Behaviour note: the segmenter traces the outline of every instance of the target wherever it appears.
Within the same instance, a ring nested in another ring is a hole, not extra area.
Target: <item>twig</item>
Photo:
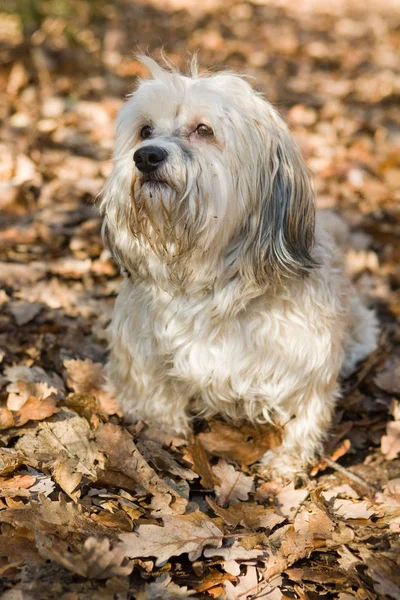
[[[353,473],[338,463],[325,456],[324,455],[323,460],[330,468],[339,472],[349,479],[363,486],[375,494],[381,491],[375,485],[369,483],[359,476]]]

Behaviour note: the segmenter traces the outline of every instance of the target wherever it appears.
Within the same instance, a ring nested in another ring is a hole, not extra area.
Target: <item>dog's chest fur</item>
[[[293,395],[302,398],[302,387],[307,381],[307,373],[311,378],[332,352],[332,340],[323,324],[324,320],[301,309],[301,296],[294,302],[287,298],[280,301],[275,297],[271,300],[265,295],[249,303],[246,308],[231,318],[218,312],[219,299],[213,294],[203,297],[176,295],[172,296],[153,286],[126,281],[118,299],[116,313],[122,330],[126,332],[127,344],[124,351],[129,353],[138,369],[158,371],[161,380],[167,375],[180,384],[186,395],[196,397],[198,402],[196,410],[207,414],[220,413],[222,405],[226,414],[233,418],[250,418],[258,420],[272,419],[275,413],[286,414],[289,406],[293,408]],[[221,303],[227,300],[221,297]]]

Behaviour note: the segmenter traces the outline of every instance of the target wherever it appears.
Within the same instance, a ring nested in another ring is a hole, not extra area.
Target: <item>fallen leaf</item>
[[[254,463],[261,459],[265,452],[270,449],[275,450],[281,443],[281,435],[278,429],[267,425],[255,427],[245,423],[238,428],[234,428],[220,421],[213,420],[209,422],[210,432],[203,432],[198,435],[199,440],[207,451],[216,456],[236,461],[244,465],[249,465]]]
[[[13,415],[9,409],[4,407],[0,407],[0,430],[3,430],[8,429],[14,426],[14,419]]]
[[[106,527],[109,527],[119,531],[132,532],[132,522],[125,510],[119,510],[114,513],[109,512],[105,510],[92,517],[95,521]]]
[[[67,384],[75,393],[84,394],[88,394],[94,396],[99,399],[101,412],[107,415],[111,415],[116,413],[122,414],[116,402],[115,398],[112,398],[102,387],[104,380],[104,365],[101,363],[96,363],[89,359],[71,359],[64,361],[64,365],[67,371]]]
[[[0,492],[5,489],[27,489],[31,487],[36,481],[35,477],[28,475],[15,475],[15,477],[9,478],[0,477]]]
[[[307,498],[309,494],[309,490],[301,488],[299,489],[295,489],[293,481],[285,486],[277,493],[275,497],[280,511],[284,516],[289,518],[294,516],[302,502]]]
[[[65,395],[65,387],[63,382],[59,375],[53,372],[47,372],[40,367],[36,366],[29,367],[22,365],[18,365],[13,367],[9,367],[5,369],[5,375],[7,380],[11,382],[9,386],[7,386],[7,391],[12,392],[19,392],[18,388],[13,388],[12,384],[17,384],[20,382],[27,384],[32,383],[41,384],[47,384],[48,388],[38,388],[41,389],[49,389],[48,395],[55,393],[59,396]],[[40,398],[45,397],[43,393],[34,393],[35,387],[29,389],[32,391],[28,395],[34,395]]]
[[[147,557],[156,557],[156,566],[162,566],[170,558],[187,552],[192,562],[198,559],[206,546],[220,547],[222,543],[223,533],[207,516],[198,510],[186,515],[165,515],[162,519],[165,526],[151,525],[140,525],[136,533],[120,534],[125,554],[130,558]]]
[[[49,396],[43,399],[40,399],[32,396],[28,398],[19,411],[17,411],[14,415],[15,426],[20,427],[31,420],[38,421],[46,419],[59,411],[60,409],[56,407],[57,399],[55,396]]]
[[[386,428],[386,435],[382,436],[381,441],[381,449],[383,456],[384,454],[387,460],[393,460],[397,457],[400,452],[400,421],[388,421]]]
[[[188,446],[184,454],[184,458],[193,465],[193,469],[200,477],[200,482],[204,489],[212,490],[214,486],[213,477],[210,462],[207,453],[202,444],[198,436],[194,436],[193,440]]]
[[[62,489],[66,492],[69,497],[75,501],[79,498],[81,493],[79,489],[77,489],[82,479],[82,473],[77,471],[78,463],[78,458],[70,458],[66,452],[62,450],[53,465],[52,470],[52,475],[54,479]]]
[[[132,565],[127,563],[121,546],[117,546],[113,549],[110,549],[110,541],[106,538],[99,540],[94,537],[89,537],[85,542],[83,546],[82,551],[76,554],[68,551],[68,543],[57,539],[56,543],[51,539],[47,538],[41,534],[37,534],[37,544],[40,555],[45,559],[54,561],[61,565],[68,570],[82,577],[93,579],[107,579],[111,577],[126,576],[130,574],[132,570]]]
[[[145,586],[144,591],[138,592],[137,596],[137,600],[179,600],[179,598],[185,598],[193,596],[196,592],[194,590],[190,590],[185,586],[179,586],[172,582],[170,575],[164,572],[162,575],[158,577],[156,581]]]
[[[249,566],[244,574],[238,578],[238,582],[236,586],[229,581],[224,582],[225,596],[225,600],[244,600],[252,596],[256,596],[258,587],[258,581],[257,570],[255,567]]]
[[[108,422],[99,428],[96,437],[99,446],[108,457],[108,464],[109,468],[119,471],[138,482],[142,487],[150,493],[159,498],[161,505],[169,506],[171,499],[173,499],[174,508],[178,512],[184,512],[187,501],[178,494],[175,489],[165,483],[148,464],[137,448],[129,432]]]
[[[18,326],[22,326],[30,322],[40,313],[43,308],[43,305],[39,303],[21,302],[23,303],[14,303],[10,305],[8,309],[14,317],[15,321]]]
[[[381,598],[393,598],[396,600],[400,600],[400,576],[399,574],[397,557],[396,555],[396,560],[392,560],[383,554],[377,553],[372,553],[369,549],[361,548],[360,551],[361,556],[368,567],[366,571],[374,583],[374,590]]]
[[[0,448],[0,475],[2,475],[13,472],[16,468],[27,463],[26,457],[25,457],[12,448]]]
[[[270,530],[285,520],[285,517],[277,513],[273,507],[266,507],[249,502],[234,502],[227,508],[223,508],[217,505],[211,498],[207,498],[207,502],[212,508],[216,514],[224,519],[225,523],[232,527],[236,528],[239,523],[244,527],[251,529],[255,529],[264,528]]]
[[[372,516],[377,514],[377,510],[373,508],[369,502],[365,501],[358,502],[353,500],[341,499],[336,499],[333,504],[333,509],[335,513],[347,519],[368,519]]]
[[[334,584],[337,589],[343,586],[348,580],[348,576],[341,571],[335,569],[318,567],[319,568],[294,568],[286,569],[285,574],[293,581],[299,582],[306,581],[322,584]]]
[[[381,389],[390,394],[400,394],[400,356],[391,356],[385,365],[385,369],[375,377],[375,382]]]
[[[70,410],[63,408],[53,418],[51,422],[39,422],[35,429],[28,429],[16,443],[15,448],[26,456],[45,461],[56,460],[63,450],[68,456],[76,459],[76,472],[95,477],[97,466],[104,464],[104,458],[93,440],[93,434],[87,421]]]
[[[35,478],[35,482],[30,488],[30,493],[32,494],[41,495],[45,497],[49,496],[53,492],[55,488],[55,484],[51,478],[51,477],[32,468],[28,467],[28,473]]]
[[[228,464],[225,460],[220,460],[218,464],[212,468],[213,473],[217,478],[219,483],[215,485],[215,490],[218,503],[221,507],[238,500],[248,500],[248,496],[250,492],[254,491],[254,477],[245,475],[244,473],[235,470],[233,466]]]
[[[18,505],[18,507],[4,509],[0,511],[0,522],[21,526],[36,533],[42,533],[46,535],[55,535],[61,538],[67,537],[70,532],[80,532],[86,536],[107,537],[114,542],[117,539],[111,529],[103,527],[100,523],[96,523],[84,514],[82,507],[72,502],[67,502],[62,495],[59,500],[55,501],[49,499],[42,495],[39,495],[39,501],[32,500],[27,504]]]
[[[264,554],[264,551],[260,549],[246,549],[241,546],[236,542],[230,546],[216,549],[212,548],[206,548],[203,553],[206,558],[214,557],[217,556],[222,558],[226,561],[234,560],[242,562],[258,558]]]
[[[220,597],[214,594],[211,588],[220,587],[224,581],[236,581],[236,578],[231,576],[216,569],[211,569],[207,575],[200,583],[197,587],[197,591],[202,592],[206,592],[214,597]]]
[[[154,465],[158,471],[163,471],[171,473],[171,474],[186,480],[192,481],[199,476],[191,470],[183,467],[174,459],[174,457],[159,444],[150,440],[144,440],[137,443],[138,448],[146,460]]]

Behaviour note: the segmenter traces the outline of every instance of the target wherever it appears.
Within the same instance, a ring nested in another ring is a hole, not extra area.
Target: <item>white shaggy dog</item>
[[[376,347],[377,331],[375,316],[361,304],[343,270],[341,256],[331,236],[316,219],[311,181],[295,142],[276,110],[240,77],[228,72],[199,77],[194,66],[191,78],[162,68],[150,58],[142,57],[153,77],[140,83],[118,115],[114,168],[102,191],[101,211],[105,218],[105,230],[113,254],[128,275],[121,287],[110,328],[111,354],[107,369],[109,391],[116,396],[128,421],[140,419],[174,433],[188,434],[192,416],[221,415],[236,422],[245,419],[256,423],[271,422],[283,424],[283,442],[277,453],[268,452],[264,461],[273,477],[288,478],[314,460],[327,433],[338,394],[338,374],[347,374]]]

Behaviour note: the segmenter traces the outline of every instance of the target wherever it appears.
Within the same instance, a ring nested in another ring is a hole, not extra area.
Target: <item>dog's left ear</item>
[[[310,253],[314,244],[315,214],[314,196],[309,174],[302,159],[301,154],[286,125],[272,107],[266,103],[266,118],[256,123],[256,137],[260,145],[258,154],[255,158],[256,166],[255,188],[251,191],[252,201],[252,208],[243,232],[242,263],[244,277],[253,279],[259,285],[265,285],[275,276],[284,276],[303,275],[316,265]]]

